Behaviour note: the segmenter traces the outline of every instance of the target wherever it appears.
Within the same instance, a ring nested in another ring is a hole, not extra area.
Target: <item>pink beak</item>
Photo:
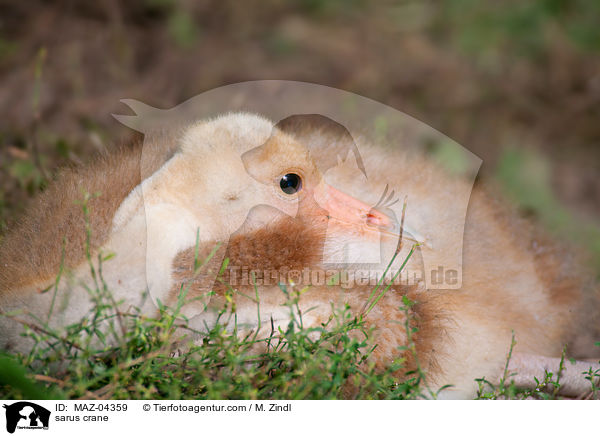
[[[326,184],[321,184],[315,191],[315,199],[320,206],[328,212],[329,218],[338,221],[342,225],[350,226],[353,230],[366,231],[380,230],[388,232],[394,229],[394,222],[388,216],[381,212],[374,209],[367,204]]]

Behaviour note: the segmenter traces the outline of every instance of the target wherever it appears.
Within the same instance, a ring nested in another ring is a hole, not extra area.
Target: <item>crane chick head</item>
[[[322,163],[340,150],[314,146],[315,138],[289,128],[284,130],[259,116],[247,114],[230,114],[193,125],[184,131],[181,141],[178,163],[169,170],[178,181],[167,183],[171,188],[170,196],[181,197],[181,204],[192,211],[202,224],[200,230],[217,239],[225,240],[244,225],[244,233],[255,231],[269,223],[291,218],[305,226],[326,227],[328,234],[345,238],[352,236],[375,242],[379,242],[379,231],[393,226],[389,217],[361,201],[327,184],[324,179]]]

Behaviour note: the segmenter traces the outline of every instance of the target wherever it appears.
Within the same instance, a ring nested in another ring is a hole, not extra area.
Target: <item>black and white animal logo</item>
[[[51,412],[45,408],[34,403],[25,401],[21,401],[8,405],[4,405],[6,417],[6,429],[10,434],[14,433],[16,429],[48,429]]]

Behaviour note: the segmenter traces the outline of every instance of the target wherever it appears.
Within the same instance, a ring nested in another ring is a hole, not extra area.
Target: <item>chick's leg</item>
[[[535,378],[540,381],[544,380],[546,371],[553,374],[553,380],[558,379],[560,386],[559,393],[566,396],[575,397],[586,394],[591,391],[592,385],[592,381],[596,386],[600,386],[600,364],[582,361],[576,361],[572,362],[568,359],[564,359],[562,372],[559,365],[562,359],[523,353],[514,353],[509,363],[508,370],[510,380],[514,381],[516,386],[523,388],[536,388],[536,383]],[[590,378],[590,371],[594,375],[591,380],[585,378]]]

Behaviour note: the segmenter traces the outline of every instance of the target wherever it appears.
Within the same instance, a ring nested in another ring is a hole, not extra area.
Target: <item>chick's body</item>
[[[314,269],[327,270],[326,261],[349,240],[358,241],[358,254],[365,246],[376,246],[391,235],[374,238],[344,222],[335,226],[335,218],[317,199],[325,177],[313,160],[334,158],[340,148],[327,147],[337,139],[307,142],[306,132],[294,132],[293,125],[280,132],[267,120],[248,114],[233,114],[188,128],[181,137],[167,134],[146,142],[143,152],[139,147],[107,157],[86,168],[68,171],[36,201],[19,224],[7,234],[0,250],[0,310],[25,309],[43,320],[51,308],[52,292],[38,293],[52,283],[62,263],[73,273],[61,283],[52,319],[53,326],[65,325],[85,315],[91,303],[80,282],[91,282],[85,255],[85,216],[74,200],[80,198],[80,188],[104,194],[89,201],[92,251],[114,252],[117,256],[103,264],[105,280],[117,299],[141,308],[144,314],[157,314],[152,298],[173,304],[182,285],[191,285],[191,294],[203,295],[212,287],[214,277],[208,274],[199,281],[193,270],[197,242],[205,255],[222,242],[211,268],[218,271],[222,258],[230,258],[226,276],[230,279],[241,269],[268,271]],[[366,317],[367,324],[376,327],[373,340],[379,344],[372,356],[381,367],[404,355],[411,366],[418,361],[398,347],[407,346],[406,323],[417,327],[414,339],[418,358],[432,388],[453,384],[443,395],[464,398],[473,397],[476,387],[475,378],[484,377],[495,382],[501,376],[514,332],[517,352],[556,357],[578,331],[577,317],[583,300],[580,281],[543,245],[534,246],[529,226],[511,217],[485,192],[477,187],[471,196],[464,231],[462,288],[455,290],[427,290],[421,282],[393,286]],[[360,147],[366,178],[342,166],[329,174],[333,186],[373,205],[386,184],[409,197],[406,214],[422,222],[428,234],[442,243],[439,260],[444,257],[443,235],[455,233],[457,224],[449,221],[441,207],[467,183],[442,174],[443,169],[421,157],[409,158],[401,152],[361,142]],[[330,302],[349,305],[358,314],[374,287],[362,283],[343,288],[316,283],[300,299],[305,325],[319,325],[331,316]],[[288,322],[289,310],[281,304],[286,300],[277,283],[265,283],[259,286],[261,322]],[[236,283],[231,286],[240,292],[234,296],[239,322],[253,329],[258,323],[255,303],[239,294],[254,294],[253,285]],[[31,345],[19,337],[22,328],[7,318],[0,318],[0,347],[25,351]],[[306,193],[289,198],[277,191],[279,177],[292,169],[302,174]],[[217,284],[208,309],[189,312],[198,326],[215,319],[214,313],[225,301],[223,285]],[[415,270],[424,269],[418,250],[406,266]],[[400,308],[404,294],[417,303],[405,314]],[[428,179],[445,180],[445,190],[431,190]],[[151,300],[140,297],[148,289]],[[329,133],[318,130],[321,139]]]

